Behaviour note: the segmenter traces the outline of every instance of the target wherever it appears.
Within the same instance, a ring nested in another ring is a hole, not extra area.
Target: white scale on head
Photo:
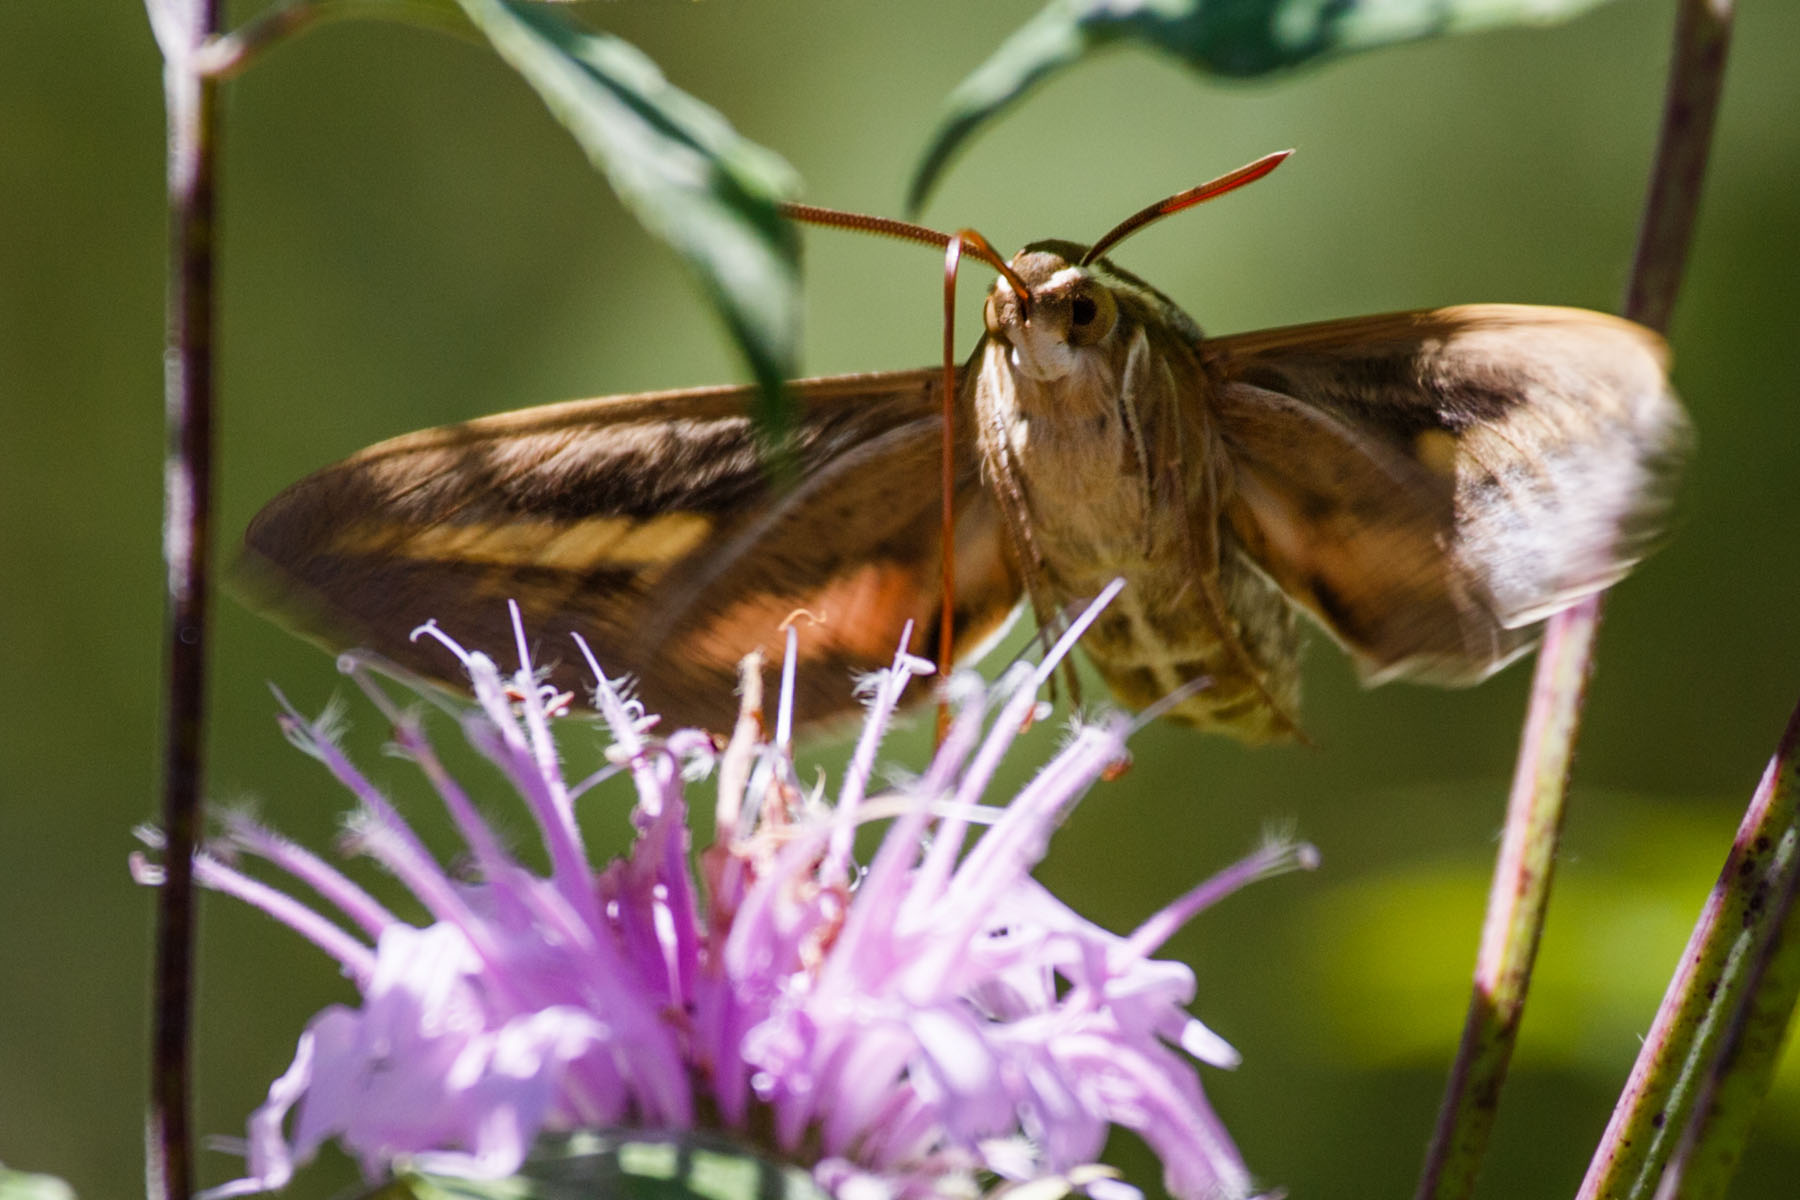
[[[1080,356],[1079,351],[1069,345],[1067,324],[1060,322],[1050,325],[1028,321],[1016,323],[1009,322],[1003,332],[1011,347],[1009,361],[1014,369],[1035,380],[1051,382],[1063,379],[1077,366]],[[1042,289],[1048,293],[1072,286],[1087,274],[1078,267],[1067,267],[1051,276]],[[1015,290],[1003,276],[995,282],[995,291],[1011,297]],[[1012,306],[1008,311],[1017,313],[1020,309]]]

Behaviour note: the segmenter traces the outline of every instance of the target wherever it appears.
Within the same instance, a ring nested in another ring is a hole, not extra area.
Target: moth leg
[[[1045,619],[1040,619],[1033,640],[1038,643],[1040,654],[1047,656],[1068,627],[1072,619],[1088,602],[1083,601],[1068,607],[1051,609]],[[1065,655],[1058,670],[1048,681],[1050,701],[1054,704],[1058,698],[1058,680],[1067,689],[1071,708],[1079,709],[1083,702],[1081,686],[1073,655]]]

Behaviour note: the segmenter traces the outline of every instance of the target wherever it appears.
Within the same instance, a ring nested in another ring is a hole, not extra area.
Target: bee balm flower
[[[1152,957],[1164,940],[1199,909],[1256,877],[1311,862],[1310,847],[1272,845],[1182,897],[1127,936],[1087,922],[1030,878],[1054,828],[1086,789],[1124,754],[1122,717],[1080,728],[1045,768],[1004,807],[980,802],[997,762],[1036,707],[1038,687],[1082,628],[1079,623],[1043,667],[1016,669],[991,693],[967,677],[951,685],[960,711],[929,768],[914,782],[871,796],[874,755],[908,681],[932,668],[904,652],[872,681],[863,736],[832,806],[800,790],[783,736],[767,742],[750,710],[727,746],[691,729],[662,737],[590,660],[614,766],[636,784],[631,852],[599,869],[589,863],[573,801],[589,785],[565,781],[550,730],[561,699],[536,684],[520,632],[520,670],[505,678],[492,661],[426,626],[466,666],[478,705],[461,717],[463,736],[504,771],[541,835],[550,869],[540,874],[515,859],[438,759],[415,716],[399,711],[361,663],[345,665],[393,723],[398,747],[427,775],[466,843],[477,883],[435,861],[391,804],[334,745],[327,723],[286,712],[283,729],[358,799],[355,845],[406,884],[430,916],[423,926],[399,920],[336,868],[243,817],[229,819],[224,842],[196,859],[199,880],[263,909],[336,959],[359,999],[321,1011],[302,1033],[293,1062],[249,1121],[246,1178],[213,1190],[219,1198],[276,1189],[333,1138],[375,1180],[396,1169],[494,1178],[517,1172],[540,1134],[581,1129],[713,1130],[787,1162],[804,1162],[833,1196],[919,1197],[975,1192],[992,1180],[1058,1179],[1100,1195],[1132,1191],[1093,1166],[1112,1125],[1135,1130],[1163,1160],[1166,1189],[1185,1200],[1250,1195],[1252,1178],[1202,1093],[1193,1060],[1233,1067],[1236,1053],[1184,1010],[1195,990],[1188,966]],[[687,790],[706,773],[717,773],[715,842],[691,854]],[[331,918],[227,863],[248,855],[268,861],[337,910]],[[852,862],[853,834],[873,820],[888,826],[866,869]],[[158,873],[139,856],[133,869],[147,883]]]

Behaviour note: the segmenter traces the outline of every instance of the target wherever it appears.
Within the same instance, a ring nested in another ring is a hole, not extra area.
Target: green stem
[[[1795,761],[1800,745],[1800,709],[1796,709],[1694,930],[1579,1193],[1586,1200],[1611,1200],[1652,1195],[1676,1151],[1678,1139],[1697,1140],[1701,1132],[1683,1133],[1698,1112],[1705,1124],[1707,1106],[1700,1103],[1709,1062],[1725,1062],[1723,1051],[1735,1016],[1755,993],[1756,962],[1768,959],[1775,928],[1792,918],[1779,902],[1793,890],[1796,807],[1800,800]],[[1734,1072],[1727,1083],[1730,1120],[1746,1122],[1750,1114],[1739,1104],[1746,1081]],[[1785,943],[1779,953],[1791,960],[1794,946]],[[1785,960],[1776,975],[1793,967]],[[1683,1157],[1694,1163],[1692,1148]]]
[[[1747,813],[1714,893],[1721,899],[1715,915],[1727,921],[1722,932],[1716,919],[1695,948],[1704,960],[1718,940],[1729,945],[1717,986],[1691,981],[1686,991],[1713,998],[1711,1019],[1725,1023],[1719,1049],[1698,1092],[1692,1114],[1658,1185],[1657,1200],[1710,1200],[1724,1195],[1748,1142],[1751,1125],[1767,1093],[1800,992],[1800,744],[1800,710],[1797,706]]]
[[[1591,664],[1601,598],[1594,596],[1551,620],[1540,653],[1510,796],[1506,825],[1493,879],[1464,1030],[1418,1190],[1420,1200],[1470,1196],[1489,1139],[1522,1014],[1545,915],[1564,810],[1568,769]]]
[[[1497,862],[1464,1031],[1417,1192],[1418,1200],[1457,1200],[1470,1195],[1488,1143],[1520,1021],[1544,920],[1565,804],[1567,783],[1602,607],[1602,597],[1594,596],[1550,619],[1538,659],[1500,856]],[[1625,302],[1625,316],[1666,332],[1679,289],[1696,215],[1717,107],[1730,23],[1731,0],[1681,0],[1661,131]]]
[[[215,322],[215,176],[219,122],[217,86],[194,70],[193,54],[220,27],[220,0],[152,0],[150,15],[165,60],[170,248],[165,365],[166,436],[164,550],[167,572],[165,733],[161,822],[166,839],[164,883],[157,893],[150,1105],[146,1169],[148,1194],[154,1199],[183,1200],[194,1192],[190,1115],[193,928],[192,860],[200,828],[212,481],[213,337]]]

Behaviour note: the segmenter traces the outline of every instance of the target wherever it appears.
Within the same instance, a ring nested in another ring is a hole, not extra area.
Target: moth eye
[[[1116,321],[1116,307],[1112,294],[1103,286],[1092,286],[1074,294],[1069,301],[1069,342],[1078,345],[1093,345],[1107,336]]]

